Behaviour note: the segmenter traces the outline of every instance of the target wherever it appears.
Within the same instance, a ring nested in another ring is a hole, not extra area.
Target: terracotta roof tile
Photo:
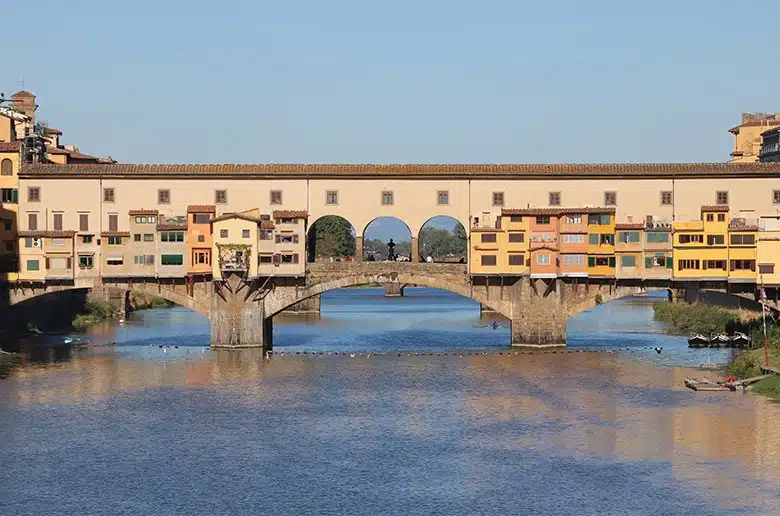
[[[275,210],[272,215],[274,219],[281,218],[305,218],[309,215],[306,210]]]
[[[644,223],[616,223],[615,225],[615,229],[627,229],[642,230],[646,227]]]
[[[138,210],[130,210],[128,211],[128,215],[133,216],[143,216],[158,215],[158,210],[140,209],[136,209]]]
[[[216,213],[216,205],[190,205],[186,208],[188,213]]]
[[[604,213],[612,214],[616,211],[614,207],[577,207],[551,208],[536,208],[514,209],[502,209],[502,215],[552,215]]]
[[[72,238],[76,233],[76,231],[68,230],[39,230],[35,231],[19,231],[17,234],[18,237],[29,238],[42,238],[46,237],[63,238]]]
[[[11,94],[10,98],[14,99],[17,98],[24,98],[35,97],[35,95],[25,90],[20,90],[15,93]]]
[[[61,135],[63,134],[61,130],[46,126],[43,133],[48,134]]]
[[[186,222],[185,223],[175,222],[164,222],[157,225],[157,230],[159,231],[182,230],[186,230],[188,226]]]
[[[780,172],[780,163],[714,163],[580,164],[417,164],[395,165],[355,164],[226,164],[205,165],[103,164],[99,165],[73,164],[66,165],[52,164],[26,164],[20,172],[21,177],[32,178],[61,177],[76,178],[94,177],[113,178],[128,177],[132,178],[175,177],[224,178],[228,177],[247,178],[344,178],[367,179],[378,177],[405,177],[417,179],[443,177],[494,178],[639,178],[704,177],[776,177]]]
[[[46,146],[46,152],[50,154],[63,155],[70,155],[70,151],[68,151],[68,150],[50,146]]]
[[[242,213],[226,213],[218,217],[213,218],[211,221],[213,223],[233,219],[235,218],[252,222],[260,223],[261,219],[258,217],[256,217]]]
[[[260,228],[263,229],[274,229],[275,227],[274,222],[269,220],[262,220],[260,224]]]
[[[780,132],[780,125],[776,127],[774,127],[760,134],[763,136],[769,135],[773,133]]]
[[[11,142],[0,142],[0,152],[18,152],[21,148],[21,142],[17,141],[13,141]]]
[[[701,207],[701,211],[703,212],[707,211],[708,212],[729,212],[729,206],[727,205],[705,205]]]
[[[128,232],[116,231],[103,231],[105,232],[101,232],[101,237],[129,237],[130,233]]]

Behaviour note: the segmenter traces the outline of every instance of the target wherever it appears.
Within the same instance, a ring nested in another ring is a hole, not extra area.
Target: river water
[[[490,515],[525,514],[780,514],[780,407],[750,393],[697,394],[682,387],[683,377],[702,374],[689,368],[709,359],[720,363],[729,359],[729,351],[688,350],[684,338],[665,336],[647,300],[616,301],[598,307],[570,321],[568,353],[514,354],[505,320],[494,331],[473,302],[437,290],[409,289],[405,298],[384,298],[378,289],[336,291],[323,296],[322,317],[283,317],[275,322],[275,356],[267,363],[259,352],[208,351],[208,323],[195,313],[179,308],[136,312],[122,328],[104,324],[89,331],[92,343],[116,341],[118,345],[77,347],[63,346],[59,337],[40,337],[49,344],[23,343],[24,356],[0,371],[0,515],[171,514],[404,514]]]

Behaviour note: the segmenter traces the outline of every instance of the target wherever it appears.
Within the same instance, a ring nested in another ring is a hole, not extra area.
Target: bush
[[[73,321],[73,326],[77,328],[83,328],[97,323],[103,320],[116,316],[120,312],[112,305],[105,301],[89,299],[85,302],[84,311],[76,316]]]
[[[742,379],[757,376],[761,374],[761,367],[764,363],[763,350],[753,350],[743,353],[727,365],[727,372],[737,378]]]
[[[780,376],[774,376],[760,381],[755,384],[752,389],[756,393],[770,397],[777,401],[780,401]]]
[[[744,331],[749,328],[741,322],[739,315],[717,306],[700,303],[690,304],[662,302],[654,305],[654,315],[656,319],[661,320],[669,324],[675,331],[683,333],[700,333],[706,335],[717,333],[740,331]]]

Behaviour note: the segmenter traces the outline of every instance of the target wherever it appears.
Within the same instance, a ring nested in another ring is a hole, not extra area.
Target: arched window
[[[5,176],[9,176],[13,175],[13,165],[11,160],[6,158],[1,161],[0,166],[0,175]]]

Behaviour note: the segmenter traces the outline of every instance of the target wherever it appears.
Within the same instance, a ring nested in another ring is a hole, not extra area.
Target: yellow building
[[[47,231],[20,231],[18,235],[20,252],[20,263],[19,280],[26,281],[71,281],[74,277],[73,267],[74,239],[75,231],[61,231],[49,230]]]
[[[757,282],[757,253],[758,227],[757,223],[740,218],[732,218],[728,227],[729,278],[729,282]]]
[[[252,279],[258,276],[258,254],[257,250],[258,238],[258,227],[261,221],[258,210],[250,210],[242,213],[227,213],[211,220],[213,241],[212,256],[216,258],[212,260],[212,274],[215,279],[223,278],[223,273],[231,272],[245,275]]]
[[[471,255],[469,261],[470,273],[478,275],[522,275],[528,273],[529,233],[529,217],[523,215],[523,210],[504,209],[496,218],[495,224],[483,219],[483,224],[472,227],[471,232]]]
[[[619,278],[639,278],[643,277],[643,250],[644,232],[645,226],[641,223],[619,223],[615,225],[615,232],[616,276]]]
[[[758,272],[758,283],[764,285],[777,287],[780,286],[780,215],[773,215],[760,217],[757,250]]]
[[[780,115],[771,113],[743,113],[741,124],[728,130],[734,135],[734,150],[730,153],[731,157],[730,162],[741,163],[758,162],[761,154],[762,144],[762,134],[769,129],[780,126]]]
[[[727,267],[729,256],[727,237],[729,221],[729,207],[725,205],[701,206],[701,221],[681,221],[672,223],[673,243],[674,277],[682,279],[727,279],[728,275]]]
[[[12,281],[18,280],[18,256],[17,235],[18,205],[18,174],[21,151],[21,144],[17,141],[0,142],[0,279]],[[8,118],[0,115],[0,126],[4,120],[10,122]]]
[[[588,277],[614,277],[616,268],[615,243],[615,208],[588,208]]]

